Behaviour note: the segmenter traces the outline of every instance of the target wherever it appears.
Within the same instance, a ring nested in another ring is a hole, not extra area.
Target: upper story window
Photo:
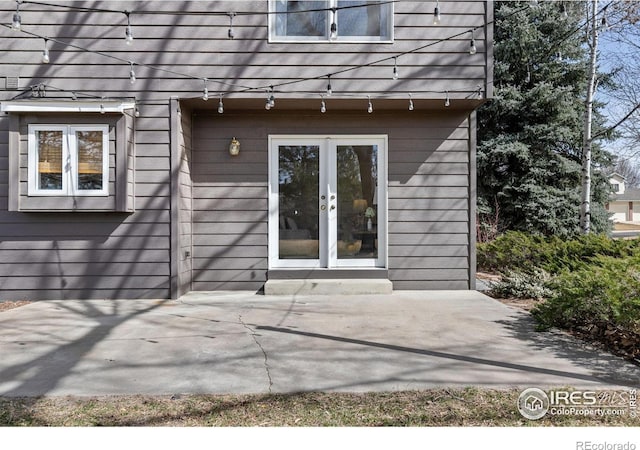
[[[109,127],[105,125],[29,125],[28,146],[28,196],[109,196]]]
[[[270,41],[274,42],[297,41],[315,41],[324,42],[328,41],[363,42],[391,42],[393,38],[393,3],[382,3],[378,1],[352,0],[309,0],[305,1],[271,0],[270,5],[270,11],[275,13],[270,15]]]

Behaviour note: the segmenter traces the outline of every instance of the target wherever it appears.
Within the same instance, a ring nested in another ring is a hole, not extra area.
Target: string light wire
[[[362,68],[369,67],[385,62],[393,58],[396,62],[398,57],[414,53],[445,41],[456,39],[469,31],[466,31],[435,41],[429,43],[395,55],[360,65],[352,66],[347,67],[331,74],[313,77],[296,79],[270,86],[272,90],[275,87],[281,87],[312,80],[327,77],[328,81],[327,90],[327,96],[332,95],[331,82],[331,76],[345,73]],[[66,46],[112,59],[130,64],[132,62],[116,56],[100,51],[91,50],[56,39],[48,38],[34,33],[21,30],[25,34],[36,37],[40,37],[44,39],[48,39]],[[212,80],[213,82],[238,90],[228,92],[244,93],[252,91],[265,90],[264,86],[253,87],[230,83],[218,80]],[[152,65],[137,63],[140,66],[186,78],[195,79],[203,79],[203,78]],[[71,9],[86,11],[113,12],[122,12],[120,11],[110,10],[62,5],[54,5],[49,3],[25,1],[19,3],[25,3],[61,7],[67,7]],[[338,9],[343,9],[366,6],[368,5],[354,5],[350,6],[337,8]],[[225,13],[209,12],[208,15],[229,15],[229,13]],[[252,15],[255,13],[233,13],[239,15]],[[395,3],[395,1],[381,2],[379,4],[390,3]],[[477,27],[472,30],[472,34],[477,29],[483,27]],[[332,10],[330,9],[318,9],[322,11]],[[162,11],[158,12],[152,13],[168,13]],[[205,92],[206,95],[208,99],[208,92]],[[304,10],[306,12],[315,10]],[[511,14],[519,12],[518,10]],[[488,22],[487,25],[494,22]]]

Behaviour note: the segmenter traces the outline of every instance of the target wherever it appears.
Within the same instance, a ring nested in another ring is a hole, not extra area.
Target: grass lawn
[[[640,426],[640,418],[631,418],[627,410],[624,416],[587,417],[581,416],[548,416],[536,421],[523,418],[518,411],[516,405],[520,390],[498,390],[468,388],[464,389],[440,389],[386,393],[308,393],[288,395],[209,395],[151,396],[0,398],[0,426],[179,426],[183,427],[204,426],[365,426],[620,426]]]

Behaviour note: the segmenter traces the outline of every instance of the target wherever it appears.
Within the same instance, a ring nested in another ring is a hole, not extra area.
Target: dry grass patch
[[[6,300],[4,301],[0,300],[0,312],[6,311],[12,309],[20,307],[31,303],[31,301],[26,300],[14,301],[10,301]]]
[[[537,421],[530,421],[520,416],[516,406],[519,390],[466,389],[441,389],[387,393],[348,394],[344,393],[317,393],[258,395],[123,396],[80,398],[76,397],[0,398],[0,426],[179,426],[183,427],[200,426],[463,426],[640,426],[640,419],[627,417],[580,417],[576,416],[546,417]]]

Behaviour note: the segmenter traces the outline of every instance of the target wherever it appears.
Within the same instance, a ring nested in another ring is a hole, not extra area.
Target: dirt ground
[[[25,300],[15,301],[1,301],[0,299],[0,312],[6,311],[12,309],[29,304],[32,302],[30,301]]]

